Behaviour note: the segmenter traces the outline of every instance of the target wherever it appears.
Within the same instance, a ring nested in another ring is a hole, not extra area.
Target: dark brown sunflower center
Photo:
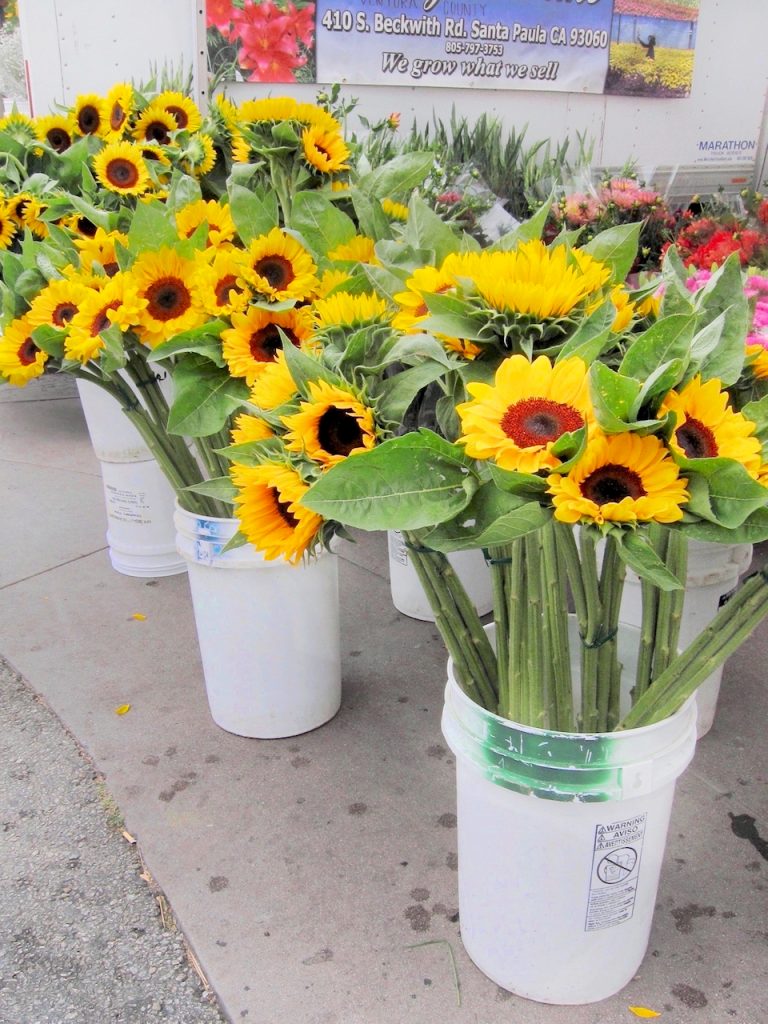
[[[279,328],[274,324],[269,324],[252,334],[249,343],[251,355],[258,361],[270,362],[275,360],[277,352],[283,348],[283,341]],[[282,328],[283,332],[294,346],[299,347],[299,340],[290,329]]]
[[[585,425],[580,413],[569,405],[542,398],[528,398],[509,406],[501,420],[500,426],[504,433],[520,448],[540,447],[559,438],[562,434],[578,430]]]
[[[20,363],[24,366],[28,366],[35,362],[36,355],[40,350],[31,337],[26,337],[18,349],[17,355]]]
[[[115,102],[112,107],[109,120],[111,129],[114,131],[120,130],[126,119],[126,114],[119,102]]]
[[[289,260],[279,255],[270,255],[258,260],[253,269],[270,284],[272,288],[279,290],[287,288],[295,277],[293,266]]]
[[[215,289],[216,305],[223,306],[230,304],[233,295],[241,294],[242,290],[237,284],[237,279],[234,273],[223,277],[216,284]]]
[[[77,118],[78,127],[83,134],[91,134],[97,131],[100,125],[100,117],[98,109],[92,105],[85,105],[79,112]]]
[[[683,450],[687,458],[691,459],[712,457],[716,457],[719,451],[716,439],[712,431],[697,419],[687,418],[684,424],[676,430],[676,438],[678,443]]]
[[[357,419],[350,412],[332,406],[320,418],[318,425],[318,440],[322,449],[332,455],[347,456],[354,450],[362,446],[363,440],[363,432]]]
[[[119,308],[119,301],[116,300],[106,306],[95,315],[91,323],[91,329],[90,333],[92,337],[95,337],[103,331],[108,329],[112,324],[107,314],[109,310],[113,310]]]
[[[157,320],[166,321],[183,315],[191,307],[191,295],[184,282],[177,278],[169,277],[160,279],[150,285],[146,292],[146,296],[148,303],[147,312]]]
[[[115,260],[111,260],[102,264],[105,273],[107,277],[113,277],[119,270],[119,264]]]
[[[145,129],[145,140],[157,143],[161,145],[169,145],[171,140],[168,127],[162,122],[158,121],[148,123]]]
[[[298,519],[290,512],[289,503],[280,500],[276,491],[274,491],[274,496],[276,508],[279,514],[284,521],[291,529],[295,529],[298,527],[299,523]]]
[[[54,127],[48,131],[46,137],[49,144],[55,151],[61,153],[68,149],[71,144],[71,137],[63,128]]]
[[[58,304],[53,311],[51,321],[56,327],[63,327],[68,324],[77,311],[77,307],[74,303],[65,301]]]
[[[118,188],[131,188],[135,186],[139,179],[139,168],[130,160],[123,158],[115,158],[108,163],[106,169],[106,176],[108,181],[114,186]]]
[[[96,225],[87,218],[85,217],[79,217],[77,221],[77,229],[79,233],[86,237],[95,237],[97,229]]]
[[[169,106],[165,108],[167,112],[173,116],[179,129],[184,129],[188,126],[189,120],[187,113],[183,108],[176,106]]]
[[[647,494],[639,475],[625,466],[614,464],[606,464],[593,471],[581,484],[581,489],[583,496],[601,506],[608,503],[617,503],[628,497],[637,499]]]

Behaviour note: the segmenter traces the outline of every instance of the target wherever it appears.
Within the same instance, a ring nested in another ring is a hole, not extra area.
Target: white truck
[[[350,65],[341,59],[331,80],[343,84],[343,94],[359,98],[359,109],[371,122],[398,111],[404,130],[414,121],[424,126],[436,115],[447,121],[453,111],[471,121],[483,113],[497,117],[504,126],[526,131],[526,141],[575,139],[578,132],[592,142],[595,167],[618,168],[631,159],[645,181],[675,200],[721,188],[734,195],[746,187],[760,187],[766,173],[768,62],[764,54],[768,19],[764,0],[699,0],[692,90],[687,97],[667,99],[546,90],[535,81],[514,89],[475,84],[470,87],[438,87],[423,84],[360,85],[346,80]],[[195,97],[203,106],[208,98],[205,0],[133,0],[129,3],[86,0],[24,0],[19,6],[31,112],[46,113],[57,104],[72,104],[77,95],[87,92],[105,93],[117,80],[145,81],[162,66],[193,71]],[[228,83],[227,93],[236,102],[253,97],[287,93],[310,102],[329,81],[315,84],[255,84],[242,81]],[[375,6],[393,21],[404,7],[434,10],[436,0],[358,0],[361,10]],[[457,3],[452,0],[446,6],[470,15],[486,8],[479,0]],[[520,0],[548,10],[546,3],[568,4],[573,0]],[[355,0],[339,0],[339,6],[355,7]]]

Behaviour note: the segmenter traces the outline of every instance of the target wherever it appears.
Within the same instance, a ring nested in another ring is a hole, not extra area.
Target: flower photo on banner
[[[209,71],[215,82],[231,80],[282,83],[315,81],[315,4],[298,0],[206,0],[206,23]]]

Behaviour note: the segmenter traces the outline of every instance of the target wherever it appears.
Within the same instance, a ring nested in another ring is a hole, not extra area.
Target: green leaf
[[[748,319],[741,304],[727,308],[721,315],[724,322],[718,345],[702,360],[700,370],[703,380],[719,379],[725,388],[737,382],[742,371],[746,353],[745,340],[748,330]]]
[[[579,357],[589,366],[617,339],[611,329],[615,316],[615,309],[610,301],[606,301],[579,323],[575,331],[562,346],[556,357],[556,363],[570,357]]]
[[[614,226],[595,235],[582,249],[611,268],[613,283],[623,283],[634,263],[637,253],[642,222],[634,222],[627,224]]]
[[[382,266],[366,264],[363,269],[365,274],[376,293],[381,297],[394,303],[394,296],[404,290],[404,280],[398,277]]]
[[[439,266],[448,255],[459,250],[459,238],[454,229],[438,216],[418,194],[414,193],[410,200],[408,208],[409,212],[403,235],[404,240],[409,243],[416,249],[429,250],[435,255],[430,262]]]
[[[166,209],[164,205],[158,202],[147,202],[138,204],[134,212],[128,234],[130,250],[134,253],[159,250],[164,247],[170,247],[175,248],[179,240],[175,220]]]
[[[38,270],[34,269],[26,269],[19,274],[14,284],[14,289],[17,295],[22,297],[30,303],[47,283]]]
[[[744,416],[755,424],[755,433],[763,445],[768,441],[768,394],[758,400],[747,403],[741,410]]]
[[[183,490],[214,498],[231,504],[233,502],[237,492],[232,480],[227,476],[209,479],[189,486]]]
[[[692,496],[687,505],[688,509],[706,519],[711,519],[727,528],[739,527],[754,511],[768,504],[768,490],[751,477],[743,465],[727,458],[677,459],[682,474],[689,477],[688,489]],[[706,497],[701,490],[701,480],[706,482]]]
[[[380,199],[374,199],[357,188],[353,188],[350,193],[351,200],[359,225],[360,232],[366,236],[378,240],[387,240],[392,238],[392,228],[389,220],[382,208]]]
[[[166,359],[185,353],[196,353],[205,357],[217,366],[222,367],[226,365],[222,352],[220,337],[221,331],[227,326],[225,322],[220,320],[211,320],[198,327],[182,333],[158,345],[148,353],[147,358],[149,362],[161,362]]]
[[[184,207],[202,198],[202,191],[199,182],[194,178],[174,169],[168,196],[166,200],[166,206],[175,213]]]
[[[660,366],[672,360],[681,361],[684,369],[687,365],[695,326],[695,317],[688,315],[672,315],[657,321],[641,334],[630,337],[629,347],[618,369],[622,375],[643,382]]]
[[[246,247],[256,238],[267,233],[279,224],[278,200],[275,192],[259,188],[248,188],[235,184],[230,187],[230,211],[239,236]]]
[[[434,153],[417,151],[397,156],[359,179],[357,186],[360,190],[368,193],[379,199],[410,196],[411,191],[421,185],[433,168],[435,159]]]
[[[42,325],[33,330],[31,336],[37,348],[54,358],[61,360],[64,356],[64,332],[50,325]]]
[[[369,451],[352,456],[328,470],[302,497],[302,504],[329,519],[366,530],[411,530],[436,525],[458,516],[468,505],[477,486],[477,479],[471,473],[471,463],[460,449],[430,431],[422,430],[389,440]]]
[[[173,375],[175,397],[169,413],[168,428],[170,433],[191,437],[208,436],[219,432],[226,424],[231,413],[238,409],[248,400],[249,390],[244,381],[230,377],[228,372],[217,367],[205,358],[190,355],[188,359],[182,361],[175,367]]]
[[[127,359],[124,344],[123,333],[118,325],[113,324],[99,333],[105,347],[100,351],[98,358],[100,367],[105,376],[109,376],[126,365]]]
[[[308,383],[320,380],[341,387],[345,387],[345,382],[337,375],[328,370],[319,359],[304,352],[289,341],[282,331],[278,328],[283,339],[283,351],[287,367],[301,395],[305,398],[310,398]]]
[[[551,518],[551,511],[541,507],[537,501],[530,501],[511,492],[499,490],[492,481],[481,485],[473,496],[471,501],[459,516],[436,527],[424,535],[424,544],[439,551],[448,552],[506,544],[540,528]]]
[[[282,440],[278,438],[268,438],[258,441],[242,442],[217,450],[233,463],[246,466],[255,466],[276,461],[276,457],[286,457],[286,451]]]
[[[335,206],[328,197],[316,191],[307,191],[298,193],[293,200],[289,227],[300,233],[311,250],[318,254],[326,254],[341,245],[348,242],[356,233],[356,228],[353,220]]]
[[[666,567],[652,547],[642,535],[634,530],[613,530],[612,534],[617,540],[617,551],[622,561],[638,575],[660,589],[666,591],[682,589],[684,584]]]
[[[620,433],[625,431],[637,412],[637,404],[642,388],[641,382],[629,377],[624,377],[604,364],[597,362],[590,369],[590,394],[596,418],[602,429],[608,433]]]
[[[692,539],[714,543],[739,544],[756,544],[768,540],[768,508],[760,508],[751,514],[740,526],[733,528],[727,528],[714,523],[705,521],[687,522],[681,529],[685,536]]]
[[[492,479],[497,488],[513,494],[531,497],[539,497],[547,492],[547,482],[544,478],[534,474],[529,474],[502,469],[492,462],[488,463]]]
[[[431,361],[412,367],[384,380],[381,385],[376,399],[376,413],[378,418],[393,424],[402,424],[406,411],[418,393],[430,383],[444,375],[446,371],[444,363]]]

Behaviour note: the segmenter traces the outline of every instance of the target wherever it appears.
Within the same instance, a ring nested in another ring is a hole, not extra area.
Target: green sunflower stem
[[[620,716],[621,665],[618,660],[618,646],[617,637],[622,593],[625,575],[625,566],[618,553],[618,544],[610,533],[606,538],[599,584],[602,612],[602,641],[598,649],[598,700],[598,731],[609,731],[615,728]]]
[[[663,591],[659,593],[656,620],[655,643],[653,670],[654,679],[662,674],[676,656],[685,596],[685,586],[687,570],[687,540],[681,532],[665,529],[666,539],[664,557],[667,568],[677,577],[681,584],[681,588],[671,591]]]
[[[602,628],[602,611],[597,566],[596,542],[588,532],[582,528],[579,537],[586,612],[586,630],[581,633],[581,730],[587,732],[597,731],[599,719],[597,701],[597,681],[599,654],[599,645]]]
[[[509,702],[509,600],[506,583],[507,579],[507,566],[511,559],[511,545],[505,545],[491,548],[487,552],[486,559],[491,576],[493,592],[496,654],[499,686],[498,704],[500,709],[507,709]]]
[[[498,698],[495,674],[495,655],[477,614],[445,554],[423,547],[419,533],[408,531],[404,535],[415,570],[436,618],[436,622],[454,665],[457,680],[468,695],[487,710],[497,712]]]
[[[636,728],[664,720],[675,713],[699,686],[706,679],[744,642],[768,613],[768,571],[762,570],[748,578],[699,635],[657,678],[618,725],[620,729]]]
[[[523,721],[523,694],[525,687],[525,660],[524,656],[526,631],[527,601],[527,581],[524,539],[520,538],[512,543],[512,563],[506,566],[507,573],[506,586],[508,606],[507,616],[509,641],[508,646],[508,660],[507,705],[499,712],[517,723]]]
[[[542,530],[542,570],[543,589],[547,599],[549,651],[553,677],[553,715],[550,725],[560,731],[571,731],[575,728],[570,657],[567,594],[564,575],[560,571],[558,556],[558,524],[553,520]]]
[[[546,692],[547,676],[544,665],[545,615],[545,596],[542,591],[541,580],[540,530],[526,535],[524,539],[528,581],[527,594],[527,627],[525,639],[526,685],[523,710],[527,716],[522,723],[541,728],[545,727],[547,712],[547,696]]]

